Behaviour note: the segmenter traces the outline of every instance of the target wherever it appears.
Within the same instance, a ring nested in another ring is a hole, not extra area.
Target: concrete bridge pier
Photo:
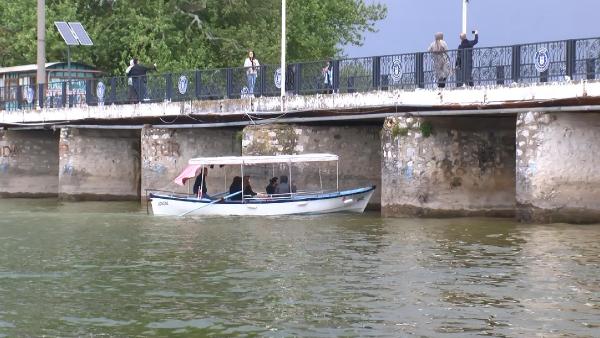
[[[58,193],[58,170],[59,166],[58,155],[59,132],[50,130],[0,130],[0,197],[27,197],[31,198],[46,197],[56,197]]]
[[[517,120],[517,147],[516,151],[517,169],[517,218],[524,222],[546,223],[551,222],[586,223],[600,222],[600,155],[600,113],[551,113],[530,112],[519,114]]]
[[[242,151],[244,155],[265,155],[319,153],[332,153],[339,155],[339,189],[378,185],[368,207],[370,209],[379,209],[381,205],[381,150],[379,137],[382,126],[378,123],[370,124],[361,121],[361,125],[354,125],[346,123],[344,126],[336,125],[283,124],[279,125],[253,126],[246,126],[243,132]],[[292,178],[299,190],[318,190],[322,180],[324,189],[336,187],[336,167],[332,164],[293,165]],[[262,173],[264,177],[287,175],[287,165],[267,173]],[[259,190],[264,191],[265,182],[255,183]],[[319,177],[319,166],[321,171],[321,177]]]
[[[136,129],[129,130],[62,128],[60,133],[59,152],[59,190],[59,198],[69,200],[135,200],[140,198],[140,131]]]
[[[177,186],[172,181],[187,165],[190,158],[216,156],[241,156],[241,128],[201,128],[171,129],[144,127],[141,134],[141,151],[142,155],[141,176],[141,187],[142,201],[145,201],[145,189],[154,189],[179,192],[192,192],[193,178],[186,187]],[[213,170],[209,169],[207,177],[207,190],[209,195],[227,191],[233,174],[228,170],[216,168]]]
[[[389,216],[414,216],[437,217],[468,216],[513,216],[515,205],[515,120],[514,116],[479,117],[475,116],[449,116],[445,117],[388,117],[384,124],[381,141],[383,150],[382,173],[382,214]]]

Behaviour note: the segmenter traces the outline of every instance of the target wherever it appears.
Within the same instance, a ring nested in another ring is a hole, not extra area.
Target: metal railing
[[[365,92],[379,90],[434,88],[438,86],[440,74],[436,73],[438,62],[446,62],[449,71],[444,82],[445,88],[455,88],[461,86],[484,86],[507,85],[513,83],[532,83],[559,82],[569,80],[592,80],[600,77],[600,38],[586,38],[505,46],[447,51],[442,58],[428,52],[422,52],[391,55],[306,62],[291,64],[286,67],[286,88],[288,93],[299,95]],[[85,85],[81,85],[81,81],[54,83],[37,88],[30,86],[0,87],[0,110],[18,110],[39,107],[49,108],[154,102],[229,99],[251,96],[252,91],[249,85],[245,67],[220,69],[192,70],[166,74],[150,73],[146,76],[137,78],[117,77],[105,77],[85,80]],[[278,66],[269,64],[259,66],[253,96],[279,96],[277,80]]]

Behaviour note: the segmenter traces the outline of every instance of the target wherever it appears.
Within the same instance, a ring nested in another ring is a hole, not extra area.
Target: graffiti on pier
[[[18,153],[16,145],[9,145],[4,143],[0,143],[0,157],[4,158],[15,157]]]

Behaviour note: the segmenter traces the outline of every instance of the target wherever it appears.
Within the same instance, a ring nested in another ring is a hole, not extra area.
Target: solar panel
[[[68,22],[69,26],[70,26],[72,31],[75,35],[75,36],[79,41],[81,45],[87,46],[91,46],[94,44],[93,43],[83,26],[80,22]]]
[[[77,39],[73,34],[69,26],[66,22],[54,22],[54,23],[63,39],[67,45],[79,45],[79,43]]]

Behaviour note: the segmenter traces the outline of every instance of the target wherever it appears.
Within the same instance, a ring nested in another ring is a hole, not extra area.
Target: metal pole
[[[336,189],[339,193],[339,161],[336,161]]]
[[[461,0],[463,1],[462,8],[462,28],[461,32],[464,33],[468,32],[467,31],[467,27],[468,1],[470,0]]]
[[[37,74],[36,74],[38,98],[44,94],[39,90],[41,86],[46,83],[45,59],[46,59],[45,50],[45,0],[37,0]],[[40,102],[39,98],[37,102]]]
[[[244,167],[243,163],[240,165],[241,169],[242,184],[241,187],[242,191],[241,192],[242,199],[242,203],[244,203]]]
[[[63,98],[66,102],[68,102],[68,98],[70,98],[71,88],[71,70],[70,45],[67,45],[67,62],[68,76],[67,83],[68,81],[67,93],[67,97]]]
[[[289,178],[288,182],[289,188],[290,198],[292,195],[292,166],[291,168],[292,162],[290,161],[288,162],[289,174]]]
[[[281,20],[281,78],[281,87],[280,96],[283,98],[285,95],[286,71],[285,65],[286,63],[286,0],[282,0],[281,11],[282,9]],[[282,108],[283,110],[283,105]]]

